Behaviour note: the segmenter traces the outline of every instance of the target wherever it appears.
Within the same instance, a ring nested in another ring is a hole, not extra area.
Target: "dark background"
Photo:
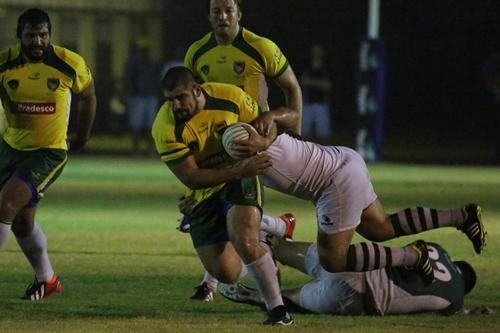
[[[500,0],[444,0],[422,1],[381,0],[380,36],[386,44],[387,58],[387,97],[385,114],[385,143],[383,151],[385,159],[421,161],[484,163],[495,162],[496,123],[494,99],[485,88],[480,78],[481,68],[488,57],[495,53],[500,53]],[[333,143],[353,146],[356,123],[355,92],[356,60],[359,40],[366,35],[368,0],[246,0],[243,4],[243,26],[276,42],[284,52],[298,76],[307,62],[310,45],[319,42],[326,46],[329,56],[329,66],[333,80]],[[204,1],[173,1],[166,5],[165,38],[169,48],[165,50],[167,58],[172,55],[176,45],[184,48],[210,30]],[[281,103],[280,94],[274,90],[271,96],[271,106]]]

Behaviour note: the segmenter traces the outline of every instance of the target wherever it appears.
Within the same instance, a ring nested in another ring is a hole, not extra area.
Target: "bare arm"
[[[168,164],[168,166],[174,174],[184,185],[193,190],[212,187],[238,179],[257,175],[263,173],[268,167],[272,166],[270,156],[265,154],[260,154],[242,161],[233,167],[222,169],[209,169],[199,168],[195,160],[194,156],[190,155],[181,162]]]
[[[300,115],[299,111],[295,109],[291,109],[287,107],[278,107],[278,108],[262,113],[251,123],[259,133],[263,136],[268,136],[271,130],[272,126],[276,125],[281,133],[282,132],[289,130],[295,131],[295,127],[297,123],[300,123]]]
[[[290,65],[285,72],[281,75],[275,79],[276,84],[280,87],[284,94],[287,107],[298,112],[298,117],[295,124],[293,124],[292,129],[295,133],[300,134],[301,132],[302,105],[303,104],[302,97],[302,92],[300,86],[296,77]]]
[[[81,148],[85,145],[89,138],[95,115],[96,109],[96,100],[94,83],[92,80],[88,87],[79,95],[78,108],[78,121],[77,130],[74,138],[70,139],[70,150],[77,150]]]

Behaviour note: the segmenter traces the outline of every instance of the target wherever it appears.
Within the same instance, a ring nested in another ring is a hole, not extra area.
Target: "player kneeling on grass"
[[[288,308],[293,311],[329,314],[359,315],[364,314],[380,315],[393,314],[404,314],[436,311],[447,315],[454,314],[463,307],[465,296],[475,287],[476,275],[471,265],[464,261],[452,261],[446,250],[436,243],[426,243],[431,264],[434,268],[434,283],[428,285],[415,269],[406,267],[394,267],[364,272],[329,273],[320,266],[316,244],[301,242],[287,242],[273,238],[274,257],[283,264],[290,266],[314,278],[315,279],[296,289],[282,290],[283,297]],[[232,301],[258,305],[262,303],[259,293],[254,289],[238,284],[219,284],[219,293]]]

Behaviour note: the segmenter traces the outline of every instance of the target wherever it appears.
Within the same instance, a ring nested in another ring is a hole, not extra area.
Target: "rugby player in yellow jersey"
[[[40,9],[32,8],[21,14],[17,22],[17,36],[20,44],[8,48],[0,53],[0,94],[7,121],[6,129],[0,145],[0,248],[4,245],[11,230],[15,234],[17,241],[35,272],[35,279],[22,298],[30,300],[39,300],[61,291],[62,286],[51,265],[47,252],[47,241],[43,232],[35,221],[37,204],[47,189],[60,175],[66,163],[68,144],[70,149],[81,149],[88,140],[95,113],[96,99],[91,74],[81,56],[66,49],[50,43],[51,23],[48,14]],[[79,94],[78,111],[78,128],[75,136],[67,141],[68,121],[72,94]]]
[[[259,233],[262,210],[262,189],[257,175],[271,166],[267,154],[260,154],[239,163],[229,158],[222,145],[222,131],[229,125],[239,121],[250,122],[256,119],[260,113],[260,108],[255,100],[239,88],[233,85],[214,83],[197,84],[191,71],[184,67],[174,67],[168,71],[162,82],[167,101],[161,107],[153,125],[152,133],[159,155],[173,173],[187,188],[186,196],[195,198],[197,203],[191,212],[191,229],[190,234],[197,253],[204,266],[211,275],[223,282],[235,282],[246,270],[254,278],[269,310],[269,318],[263,323],[289,325],[293,323],[284,306],[279,289],[276,267],[270,254],[259,245]],[[296,111],[283,107],[267,112],[252,124],[262,133],[267,133],[274,123],[282,128],[289,128],[297,121],[298,115]]]
[[[287,59],[277,45],[269,39],[258,35],[240,26],[242,0],[207,0],[207,12],[212,31],[193,43],[189,48],[185,56],[185,66],[192,70],[198,80],[205,82],[220,82],[234,84],[241,88],[259,103],[263,110],[268,110],[268,91],[267,80],[273,80],[283,92],[288,108],[299,111],[299,118],[296,124],[291,128],[295,133],[300,134],[301,126],[300,116],[302,112],[302,92],[297,79]],[[217,281],[207,273],[191,298],[206,301],[213,299],[213,295],[217,287]],[[295,218],[293,214],[288,213],[277,217],[263,215],[263,224],[281,227],[286,222],[288,232],[294,230],[290,226],[295,225]],[[183,218],[180,228],[182,230],[184,220]],[[181,199],[179,206],[184,205]]]
[[[265,111],[269,108],[267,104],[268,90],[266,79],[272,80],[282,89],[288,108],[299,111],[299,117],[302,112],[302,95],[300,86],[291,66],[278,46],[269,39],[258,35],[240,26],[242,15],[241,6],[242,0],[207,0],[208,18],[213,31],[193,43],[189,48],[185,56],[185,66],[192,70],[195,75],[204,82],[221,82],[237,85],[255,99]],[[300,134],[300,118],[292,128],[295,133]]]

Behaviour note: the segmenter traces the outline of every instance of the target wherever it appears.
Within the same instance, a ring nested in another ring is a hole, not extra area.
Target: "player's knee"
[[[20,210],[21,208],[17,202],[13,200],[9,200],[9,198],[4,198],[2,201],[0,208],[0,217],[5,220],[10,220],[12,221]]]
[[[259,246],[258,240],[251,237],[239,237],[231,240],[236,250],[243,260],[245,262],[250,262],[255,260],[259,256],[261,248]]]
[[[12,225],[12,231],[17,238],[23,238],[29,235],[33,229],[33,224],[28,221],[15,221]]]

